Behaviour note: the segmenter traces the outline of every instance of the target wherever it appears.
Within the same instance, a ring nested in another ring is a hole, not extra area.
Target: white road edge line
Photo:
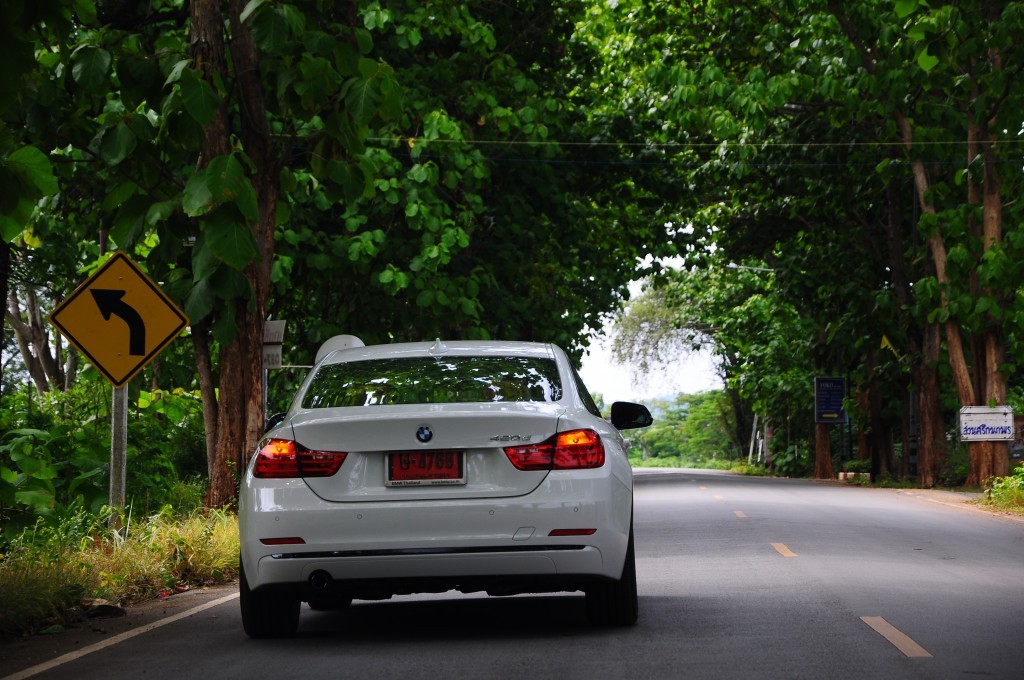
[[[114,636],[102,641],[12,674],[0,678],[0,680],[22,680],[73,661],[90,654],[115,645],[137,636],[225,603],[237,598],[240,595],[236,592],[230,595],[222,597],[160,620]]]

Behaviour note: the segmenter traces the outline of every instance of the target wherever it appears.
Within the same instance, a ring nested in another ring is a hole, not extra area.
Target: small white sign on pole
[[[1015,439],[1013,409],[1008,406],[986,407],[980,406],[967,406],[961,408],[959,416],[959,432],[961,441],[1011,441]]]
[[[265,322],[263,342],[263,366],[264,370],[271,369],[277,369],[282,367],[282,346],[286,323],[286,320],[270,320]]]

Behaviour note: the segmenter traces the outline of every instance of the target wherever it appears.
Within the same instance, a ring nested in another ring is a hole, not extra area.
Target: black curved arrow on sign
[[[112,315],[116,315],[125,321],[129,330],[129,354],[136,356],[145,356],[145,324],[140,314],[132,307],[122,300],[126,290],[89,289],[104,319],[109,320]]]

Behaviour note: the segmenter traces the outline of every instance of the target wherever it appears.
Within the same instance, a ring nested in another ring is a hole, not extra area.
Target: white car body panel
[[[575,590],[594,579],[620,579],[631,533],[633,480],[623,438],[615,427],[587,410],[568,357],[556,346],[533,343],[451,343],[443,347],[429,343],[360,347],[331,353],[313,370],[300,389],[282,424],[267,433],[267,437],[293,439],[311,450],[345,451],[348,455],[336,475],[320,478],[261,479],[253,475],[254,454],[243,477],[239,503],[241,560],[250,590],[284,589],[306,598],[313,573],[328,574],[336,585],[369,584],[382,592],[417,592],[437,578],[441,588],[501,590],[505,578],[513,591],[531,592],[530,578],[556,590]],[[557,401],[386,405],[307,409],[300,406],[317,369],[330,363],[386,357],[511,355],[551,359],[557,363],[563,392]],[[591,469],[517,471],[504,453],[504,447],[544,441],[556,433],[588,427],[599,434],[606,452],[603,466]],[[448,486],[386,487],[384,462],[387,452],[446,448],[465,452],[466,484]],[[549,536],[553,530],[594,529],[593,535]],[[429,425],[435,437],[425,444],[414,436],[420,425]],[[302,544],[273,544],[275,540],[301,538]],[[513,585],[510,580],[524,578],[524,585]]]

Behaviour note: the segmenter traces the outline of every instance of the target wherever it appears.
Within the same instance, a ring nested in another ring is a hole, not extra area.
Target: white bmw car
[[[621,430],[651,424],[648,408],[623,401],[612,405],[610,422],[603,418],[563,350],[551,344],[515,342],[442,342],[353,347],[329,353],[308,375],[283,419],[268,430],[245,470],[239,501],[241,548],[240,600],[244,629],[252,637],[287,636],[297,631],[301,601],[316,609],[346,607],[355,599],[385,599],[397,594],[456,591],[502,595],[583,590],[590,621],[605,625],[630,625],[638,619],[632,524],[633,480]]]

